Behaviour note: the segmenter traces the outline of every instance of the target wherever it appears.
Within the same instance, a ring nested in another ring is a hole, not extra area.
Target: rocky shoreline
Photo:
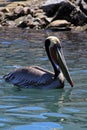
[[[42,29],[60,30],[76,30],[80,31],[87,30],[87,4],[86,0],[71,0],[73,1],[63,0],[62,1],[55,3],[47,4],[43,5],[39,5],[31,2],[30,1],[20,2],[14,2],[10,3],[4,7],[0,7],[0,26],[1,28],[6,27],[13,28],[18,27],[22,28],[37,29],[35,30]]]

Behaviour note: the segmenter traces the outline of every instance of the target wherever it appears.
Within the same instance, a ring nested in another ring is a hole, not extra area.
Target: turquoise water
[[[0,31],[0,130],[77,130],[75,129],[82,130],[87,130],[87,32],[75,33],[77,32],[52,32],[36,31],[16,29],[4,29]],[[33,65],[37,65],[50,70],[52,71],[52,68],[49,62],[44,49],[44,39],[46,38],[47,34],[49,35],[53,35],[57,36],[61,40],[64,52],[65,58],[69,68],[72,78],[74,82],[74,88],[72,89],[69,84],[65,81],[65,88],[60,90],[45,90],[25,89],[19,89],[10,84],[6,83],[2,78],[3,75],[18,67],[23,66]]]

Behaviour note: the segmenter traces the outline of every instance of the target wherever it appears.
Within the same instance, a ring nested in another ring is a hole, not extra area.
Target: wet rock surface
[[[17,27],[23,28],[38,29],[44,29],[61,30],[70,30],[78,28],[82,30],[87,30],[87,4],[86,0],[72,0],[72,2],[67,0],[57,1],[54,0],[52,4],[52,2],[45,4],[47,3],[41,5],[34,3],[32,5],[31,1],[13,2],[9,4],[4,7],[0,7],[0,27],[2,27],[7,26],[12,28]]]

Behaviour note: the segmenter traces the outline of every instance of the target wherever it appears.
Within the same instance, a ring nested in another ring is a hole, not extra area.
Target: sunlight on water
[[[5,29],[0,32],[0,67],[0,122],[0,130],[77,130],[75,129],[82,130],[87,130],[87,75],[87,36],[86,32],[79,33],[61,32],[48,32],[49,35],[54,35],[59,37],[62,43],[62,45],[64,52],[65,58],[67,62],[72,78],[74,81],[74,88],[72,89],[69,84],[65,81],[65,89],[59,90],[46,90],[24,89],[20,89],[12,85],[5,82],[2,78],[3,75],[11,71],[16,68],[18,68],[24,66],[32,65],[37,65],[49,70],[53,70],[44,50],[44,40],[47,36],[46,32],[42,31],[37,31],[25,30],[17,29],[19,30],[14,29],[14,32],[11,28],[9,31]]]
[[[33,129],[37,130],[41,129],[42,130],[61,130],[62,128],[62,126],[56,123],[50,122],[44,122],[40,123],[36,122],[38,123],[32,123],[32,125],[30,125],[20,126],[14,129],[15,130],[19,130],[21,129],[30,130],[28,129],[35,130]]]

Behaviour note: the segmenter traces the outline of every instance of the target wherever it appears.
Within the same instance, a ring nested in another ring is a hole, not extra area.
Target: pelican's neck
[[[50,56],[49,45],[45,45],[45,48],[49,59],[53,67],[54,71],[54,78],[55,80],[58,76],[60,72],[60,70],[58,66],[59,65],[56,65],[52,59],[51,54]]]

